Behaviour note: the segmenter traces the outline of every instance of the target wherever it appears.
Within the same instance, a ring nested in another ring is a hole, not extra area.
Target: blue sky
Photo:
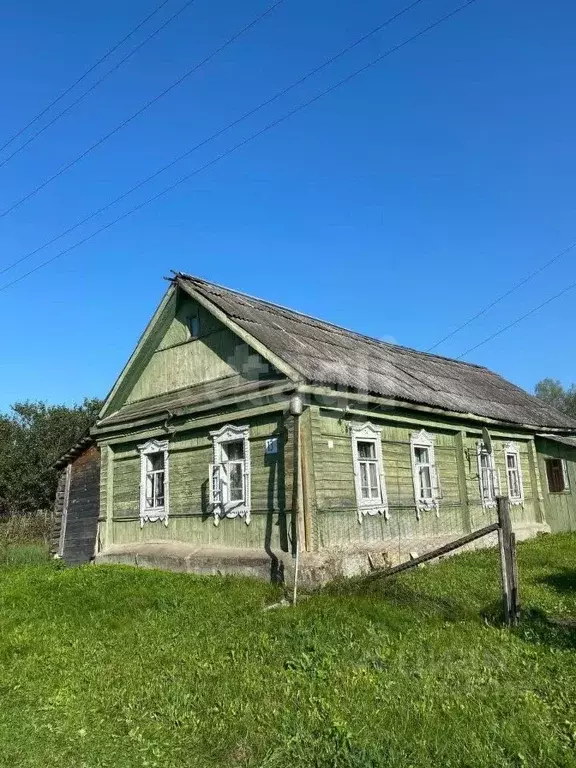
[[[576,108],[574,104],[576,6],[570,2],[478,0],[471,7],[157,201],[0,294],[3,355],[0,410],[17,400],[34,399],[70,403],[107,393],[166,288],[163,276],[180,269],[399,344],[426,349],[576,238],[574,183],[576,176]],[[65,174],[0,221],[0,269],[51,238],[314,67],[408,3],[337,0],[286,0],[265,20]],[[198,0],[79,105],[0,169],[0,213],[129,116],[271,4],[257,0]],[[159,3],[130,1],[90,3],[3,2],[0,30],[1,145]],[[212,158],[457,6],[457,0],[425,0],[405,16],[297,90],[202,149],[122,203],[0,278],[3,285]],[[472,354],[468,359],[486,365],[529,390],[545,375],[576,382],[575,290]],[[574,280],[574,251],[475,323],[435,350],[455,357]],[[85,88],[185,2],[173,0],[85,82]]]

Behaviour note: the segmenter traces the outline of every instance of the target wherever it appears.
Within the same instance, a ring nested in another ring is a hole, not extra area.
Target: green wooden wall
[[[425,425],[427,432],[433,436],[441,491],[438,516],[434,511],[423,511],[418,521],[415,507],[410,448],[410,435],[420,429],[420,425],[389,424],[375,413],[369,418],[373,423],[382,427],[382,445],[384,472],[390,513],[388,522],[383,516],[366,516],[358,523],[353,470],[352,447],[349,426],[351,421],[362,421],[363,418],[341,417],[331,411],[312,407],[308,425],[307,446],[314,456],[310,480],[314,484],[315,496],[311,508],[314,549],[335,548],[352,544],[367,545],[382,541],[393,547],[404,548],[410,540],[420,543],[425,539],[452,538],[495,521],[496,511],[482,507],[477,466],[476,447],[481,433],[458,432],[455,428]],[[515,441],[519,448],[525,497],[524,504],[512,506],[512,518],[518,527],[542,522],[537,496],[533,489],[535,468],[531,463],[530,453],[531,441],[524,437]],[[500,474],[502,491],[506,492],[507,482],[504,447],[507,439],[493,439],[495,464]]]
[[[100,527],[105,532],[104,547],[122,543],[170,539],[192,543],[200,546],[266,548],[288,550],[287,520],[289,516],[292,488],[292,449],[293,441],[291,421],[279,412],[250,419],[234,418],[225,423],[250,424],[252,520],[248,526],[242,518],[224,519],[215,527],[208,503],[208,483],[209,465],[212,460],[212,444],[209,431],[220,428],[220,423],[203,430],[179,432],[169,437],[169,522],[166,528],[162,522],[146,523],[140,528],[139,511],[140,457],[136,446],[143,440],[135,435],[134,442],[105,446],[102,463],[101,502],[101,518],[108,516],[107,524]],[[278,437],[278,454],[265,455],[265,439],[274,436]],[[108,451],[113,459],[107,463]]]
[[[547,439],[537,438],[538,459],[541,483],[543,491],[546,514],[546,519],[553,532],[570,531],[576,531],[576,448],[572,448]],[[547,457],[565,459],[568,471],[570,486],[568,490],[562,492],[550,493],[548,486],[546,467],[546,461]]]
[[[240,373],[246,380],[271,373],[271,366],[259,355],[192,299],[179,293],[172,296],[149,332],[138,354],[124,374],[117,391],[107,409],[108,414],[116,411],[123,405],[199,384],[217,380]],[[191,339],[187,318],[192,315],[199,317],[200,331],[198,338]]]
[[[233,333],[191,299],[180,296],[175,307],[173,319],[159,340],[155,349],[145,362],[141,361],[141,370],[126,398],[126,402],[132,402],[244,372],[248,377],[254,370],[260,373],[269,372],[269,365]],[[200,337],[191,340],[186,319],[193,314],[198,315],[200,326]]]
[[[485,509],[481,504],[476,448],[481,436],[479,429],[428,421],[407,423],[374,413],[367,418],[339,414],[328,408],[313,406],[306,408],[302,420],[302,440],[304,463],[304,489],[309,520],[308,547],[313,550],[359,547],[404,551],[419,550],[484,526],[496,519],[496,509]],[[146,523],[141,529],[139,518],[140,457],[136,446],[145,439],[141,434],[102,446],[100,547],[104,548],[113,544],[159,540],[177,540],[208,547],[243,547],[289,551],[293,478],[293,419],[280,410],[245,418],[239,414],[214,416],[214,423],[202,429],[175,432],[169,437],[170,473],[170,515],[167,529],[162,523]],[[215,527],[208,503],[208,467],[213,455],[209,432],[225,423],[250,424],[252,490],[252,522],[247,526],[243,519],[224,519]],[[494,458],[503,493],[508,492],[504,444],[512,440],[518,446],[524,487],[524,504],[511,506],[514,526],[538,530],[538,525],[548,522],[554,530],[576,529],[576,520],[567,509],[574,508],[572,490],[562,495],[543,494],[534,442],[528,434],[503,434],[493,431]],[[349,423],[369,420],[382,427],[382,450],[390,517],[366,516],[358,523]],[[418,521],[414,499],[410,445],[410,435],[423,427],[433,436],[441,493],[438,516],[434,511],[423,511]],[[264,450],[266,437],[279,437],[279,454],[266,457]],[[570,466],[572,489],[576,489],[576,448]],[[557,455],[557,445],[549,444],[550,455]]]

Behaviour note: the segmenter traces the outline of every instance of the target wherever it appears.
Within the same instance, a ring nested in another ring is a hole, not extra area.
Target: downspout
[[[297,394],[291,398],[289,411],[293,419],[293,433],[294,437],[293,458],[293,479],[292,502],[292,525],[294,560],[293,605],[296,605],[299,571],[301,542],[300,529],[302,518],[302,499],[301,482],[302,478],[301,467],[301,434],[300,421],[303,408],[303,404],[301,396]]]

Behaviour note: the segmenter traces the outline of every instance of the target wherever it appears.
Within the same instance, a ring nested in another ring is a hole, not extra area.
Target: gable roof
[[[484,367],[414,350],[378,340],[283,307],[206,281],[183,273],[176,273],[172,281],[190,295],[203,299],[283,361],[309,383],[368,393],[408,403],[423,405],[492,419],[500,422],[576,431],[576,422],[525,391]]]

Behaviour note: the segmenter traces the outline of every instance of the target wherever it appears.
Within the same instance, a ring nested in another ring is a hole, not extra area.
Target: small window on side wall
[[[519,449],[515,443],[507,443],[505,446],[506,470],[509,499],[512,504],[522,504],[524,500],[524,494],[522,473],[521,469]]]
[[[410,441],[414,492],[417,515],[419,520],[422,511],[434,509],[438,516],[440,493],[433,438],[424,429],[419,432],[412,434]]]
[[[353,463],[358,519],[360,523],[366,515],[374,515],[381,514],[388,520],[389,513],[382,459],[381,436],[381,429],[371,424],[353,424],[351,428]]]
[[[570,489],[566,460],[559,458],[546,458],[546,468],[549,493],[560,493]]]
[[[141,467],[140,490],[140,519],[141,527],[147,522],[163,521],[166,526],[168,525],[168,489],[169,485],[168,470],[168,441],[161,441],[151,440],[139,447]]]
[[[489,452],[483,441],[478,441],[477,446],[478,474],[481,500],[484,508],[488,509],[496,507],[496,499],[500,492],[499,474],[494,464],[494,457],[493,453]]]
[[[251,474],[249,430],[248,426],[227,425],[218,430],[210,433],[213,443],[213,460],[209,468],[209,502],[211,506],[215,525],[219,525],[221,519],[226,518],[242,517],[248,525],[251,519]]]
[[[191,338],[192,339],[198,338],[200,334],[200,319],[198,314],[191,314],[187,319],[188,330]]]

